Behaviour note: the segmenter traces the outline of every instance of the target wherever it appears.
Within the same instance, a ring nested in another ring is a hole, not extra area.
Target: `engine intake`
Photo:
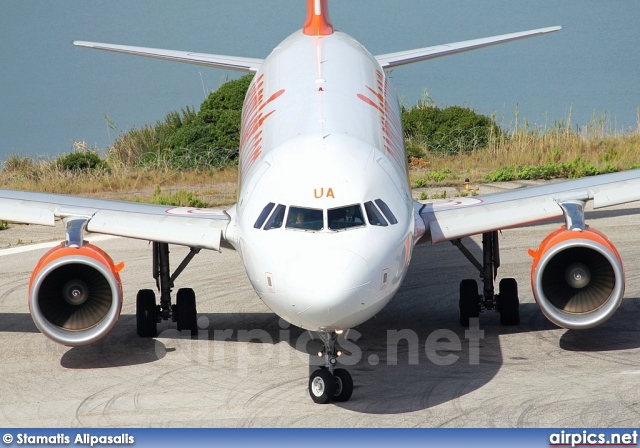
[[[567,231],[564,226],[548,236],[542,243],[537,251],[530,250],[529,253],[534,259],[531,276],[533,294],[544,315],[555,324],[568,329],[587,329],[599,325],[611,317],[620,304],[624,294],[624,271],[620,255],[610,241],[601,233],[591,228],[580,231]]]
[[[42,257],[32,275],[29,288],[29,306],[34,322],[41,332],[54,341],[69,346],[79,346],[88,345],[100,340],[110,333],[119,318],[122,305],[122,288],[118,272],[123,268],[122,264],[115,266],[111,258],[99,248],[90,244],[79,247],[67,247],[63,244],[49,251]]]

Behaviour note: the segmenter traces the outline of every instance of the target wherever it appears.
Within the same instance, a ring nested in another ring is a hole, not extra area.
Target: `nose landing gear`
[[[330,403],[331,401],[340,402],[344,402],[349,400],[353,391],[353,381],[351,376],[347,370],[335,367],[337,363],[337,357],[341,354],[336,349],[336,343],[338,334],[334,332],[320,332],[318,333],[324,344],[324,351],[319,354],[325,358],[325,364],[311,374],[308,387],[309,393],[314,402],[320,404]]]

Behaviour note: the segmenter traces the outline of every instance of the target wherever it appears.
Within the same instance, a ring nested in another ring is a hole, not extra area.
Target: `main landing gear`
[[[451,241],[478,270],[483,283],[483,293],[479,295],[477,281],[473,279],[462,280],[460,284],[460,297],[459,304],[461,325],[468,327],[470,318],[478,318],[481,311],[494,309],[500,313],[500,321],[502,325],[518,325],[520,321],[519,312],[519,302],[516,279],[511,278],[503,278],[499,284],[499,294],[494,294],[494,281],[497,275],[497,270],[500,265],[498,235],[497,231],[483,233],[482,245],[483,249],[483,263],[479,263],[459,239]]]
[[[157,333],[157,324],[170,319],[176,323],[179,331],[190,331],[192,336],[197,334],[197,314],[194,290],[190,288],[182,288],[177,291],[176,304],[171,305],[171,293],[176,279],[200,250],[199,248],[192,248],[173,274],[170,274],[169,253],[168,243],[153,242],[153,276],[160,294],[160,304],[157,304],[154,291],[149,289],[143,289],[138,292],[136,306],[137,334],[142,337],[155,337]]]
[[[324,344],[324,350],[319,354],[325,358],[325,364],[311,374],[308,386],[309,394],[315,403],[324,404],[334,401],[339,402],[344,402],[349,400],[353,391],[353,381],[351,376],[347,370],[335,367],[337,363],[337,358],[341,352],[336,350],[336,343],[338,334],[334,332],[320,332],[318,333]]]

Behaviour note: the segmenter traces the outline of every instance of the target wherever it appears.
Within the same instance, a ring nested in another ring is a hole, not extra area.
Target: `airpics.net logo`
[[[638,434],[636,430],[624,433],[608,433],[596,432],[584,430],[580,432],[571,432],[562,430],[558,433],[552,433],[549,437],[549,446],[556,447],[565,447],[602,446],[633,447],[638,445]]]
[[[324,365],[323,346],[320,340],[310,332],[293,330],[288,322],[280,319],[278,330],[269,332],[263,329],[211,329],[208,317],[202,316],[198,319],[198,334],[192,338],[188,331],[180,332],[175,329],[169,329],[161,332],[156,340],[155,351],[159,360],[170,352],[178,354],[188,363],[212,363],[223,364],[236,362],[239,375],[248,374],[257,366],[275,363],[280,366],[285,366],[302,361],[315,365]],[[460,362],[476,365],[480,364],[480,342],[484,337],[484,331],[479,328],[479,319],[470,319],[470,327],[464,331],[464,337],[449,329],[437,329],[422,337],[412,329],[386,330],[386,343],[382,353],[371,353],[365,357],[359,341],[363,334],[353,329],[338,336],[337,347],[341,351],[337,361],[344,366],[352,366],[364,363],[375,366],[381,363],[388,365],[397,365],[405,362],[410,365],[416,365],[427,362],[437,366],[447,366]],[[240,344],[229,345],[229,341]],[[172,347],[167,348],[165,341]]]

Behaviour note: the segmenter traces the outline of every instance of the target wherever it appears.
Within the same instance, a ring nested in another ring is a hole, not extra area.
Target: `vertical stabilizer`
[[[305,35],[318,36],[333,34],[334,30],[329,18],[328,11],[327,0],[307,0],[307,17],[303,28],[303,32]]]

